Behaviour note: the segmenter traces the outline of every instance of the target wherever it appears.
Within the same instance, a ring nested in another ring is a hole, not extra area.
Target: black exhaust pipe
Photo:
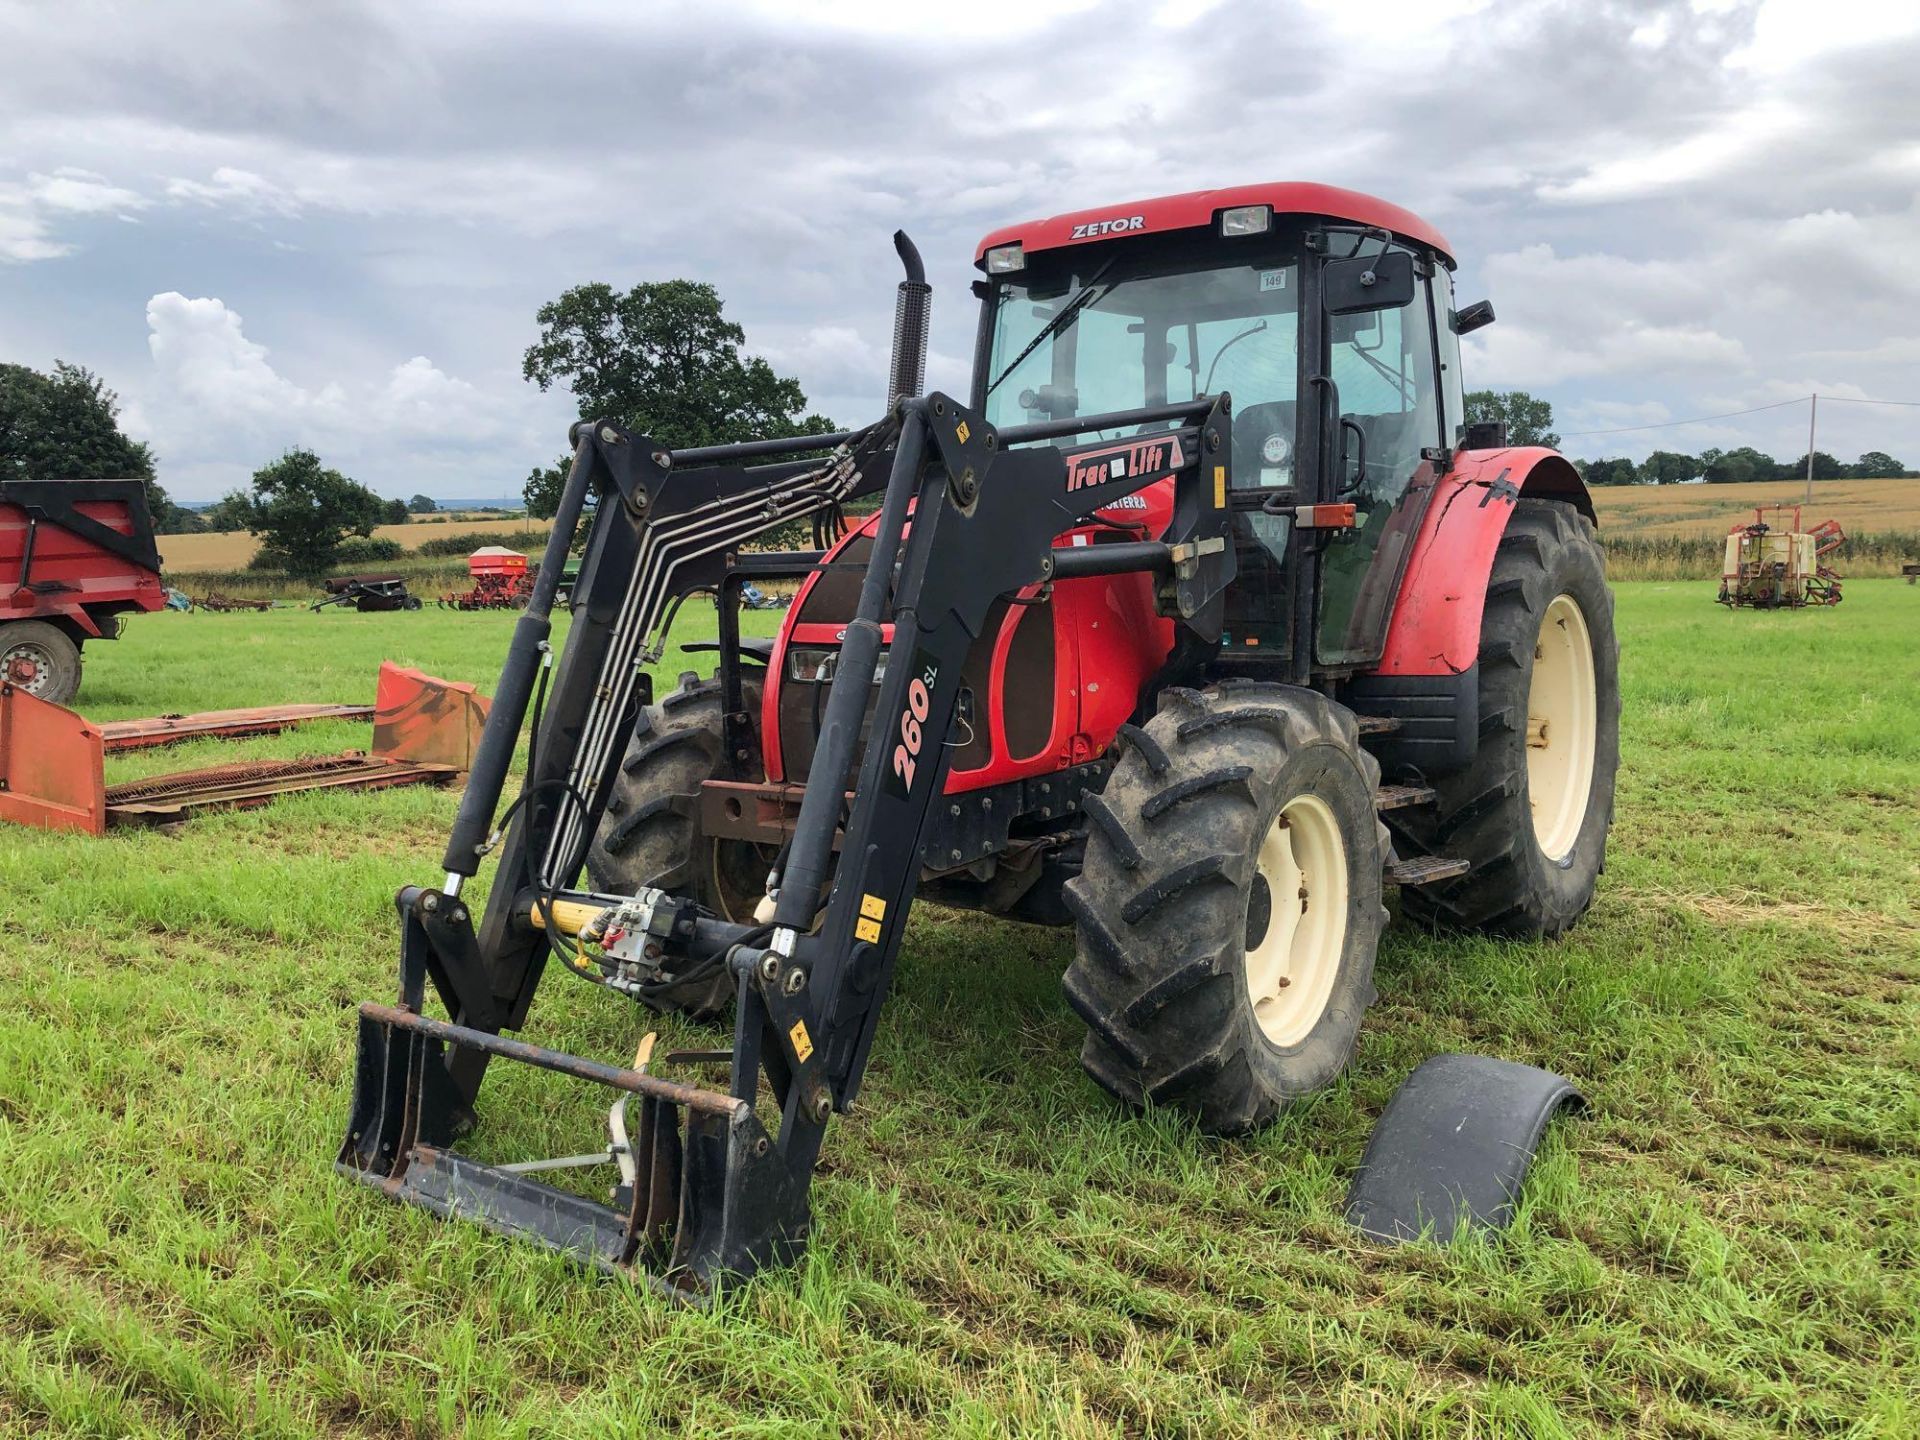
[[[889,414],[901,397],[917,397],[923,392],[929,337],[932,287],[925,281],[924,268],[919,252],[904,231],[896,231],[893,240],[906,272],[906,279],[898,286],[887,406]]]

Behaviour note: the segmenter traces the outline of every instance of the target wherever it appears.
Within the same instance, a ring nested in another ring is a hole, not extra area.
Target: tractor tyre
[[[1438,792],[1435,805],[1388,812],[1402,851],[1465,858],[1472,868],[1457,879],[1402,891],[1402,912],[1421,924],[1523,937],[1560,936],[1589,908],[1604,861],[1618,762],[1619,697],[1613,599],[1606,583],[1604,557],[1593,523],[1565,503],[1522,498],[1499,544],[1487,591],[1479,650],[1479,750],[1470,766],[1426,781]]]
[[[647,886],[690,897],[723,918],[746,923],[763,893],[775,851],[745,841],[709,838],[701,830],[698,801],[701,783],[718,775],[723,752],[722,693],[718,680],[702,680],[688,671],[675,690],[641,712],[586,862],[592,886],[597,892],[630,895]],[[660,1011],[707,1019],[724,1011],[734,994],[733,979],[722,967],[676,982],[672,971],[663,971],[664,984],[643,999]],[[758,710],[759,684],[748,681],[744,696],[749,711]]]
[[[80,648],[69,635],[56,626],[43,621],[27,620],[0,625],[0,682],[9,683],[39,699],[58,705],[68,705],[77,694],[83,674]]]
[[[1383,924],[1382,873],[1390,848],[1374,807],[1379,765],[1360,747],[1354,714],[1313,691],[1273,684],[1229,681],[1203,693],[1171,689],[1147,726],[1122,730],[1124,752],[1101,794],[1087,798],[1088,833],[1083,869],[1063,892],[1077,930],[1076,954],[1062,982],[1067,1001],[1089,1028],[1080,1059],[1089,1076],[1123,1102],[1184,1108],[1212,1134],[1239,1134],[1266,1124],[1295,1099],[1330,1084],[1352,1054],[1364,1012],[1375,996],[1371,973]]]

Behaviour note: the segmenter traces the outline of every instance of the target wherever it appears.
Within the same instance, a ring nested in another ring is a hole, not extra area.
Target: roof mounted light
[[[985,251],[986,271],[991,274],[1000,274],[1018,271],[1024,268],[1024,256],[1021,243],[1016,242],[1011,244],[995,247]]]
[[[1264,204],[1229,208],[1220,211],[1220,233],[1224,236],[1256,235],[1266,233],[1271,227],[1272,207]]]

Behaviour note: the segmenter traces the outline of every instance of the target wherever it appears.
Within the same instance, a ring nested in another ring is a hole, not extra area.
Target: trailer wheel
[[[1378,763],[1360,747],[1353,714],[1312,691],[1270,684],[1227,682],[1207,692],[1171,691],[1151,723],[1122,733],[1126,751],[1101,794],[1087,799],[1088,835],[1083,872],[1064,891],[1077,928],[1076,955],[1064,978],[1065,998],[1090,1029],[1080,1057],[1091,1078],[1124,1102],[1177,1105],[1213,1134],[1241,1133],[1269,1122],[1294,1099],[1330,1084],[1351,1055],[1364,1012],[1374,997],[1371,972],[1386,913],[1380,896],[1389,842],[1374,810]]]
[[[1439,795],[1434,806],[1389,812],[1405,850],[1467,858],[1473,868],[1459,879],[1402,891],[1402,913],[1421,923],[1523,936],[1558,936],[1589,908],[1603,866],[1618,762],[1619,696],[1613,598],[1606,584],[1603,554],[1593,524],[1564,502],[1521,499],[1500,542],[1487,592],[1479,653],[1479,748],[1473,763],[1452,774],[1427,778]]]
[[[82,663],[80,648],[63,630],[44,621],[26,620],[0,626],[0,679],[49,703],[66,705],[74,699],[81,683]]]
[[[628,896],[647,886],[690,896],[722,917],[745,923],[763,894],[775,851],[746,841],[706,838],[699,825],[698,800],[701,784],[719,772],[723,743],[721,688],[717,680],[701,680],[689,671],[675,690],[642,712],[587,859],[589,876],[595,891]],[[705,1018],[723,1012],[734,993],[733,982],[723,969],[665,987],[647,1000],[657,1009]],[[747,682],[744,699],[750,712],[758,707],[758,684]]]

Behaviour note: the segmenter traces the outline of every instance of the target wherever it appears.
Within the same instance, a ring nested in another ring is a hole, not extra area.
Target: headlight
[[[1024,268],[1024,257],[1022,245],[1018,242],[989,249],[985,255],[987,273],[994,274],[1014,272]]]
[[[1226,209],[1221,212],[1220,218],[1221,234],[1225,236],[1252,235],[1266,233],[1270,227],[1272,212],[1269,205],[1253,205]]]
[[[798,682],[826,684],[831,682],[837,670],[838,650],[794,647],[787,650],[789,677]],[[877,658],[872,682],[877,684],[884,678],[887,668],[887,654],[884,650]]]

